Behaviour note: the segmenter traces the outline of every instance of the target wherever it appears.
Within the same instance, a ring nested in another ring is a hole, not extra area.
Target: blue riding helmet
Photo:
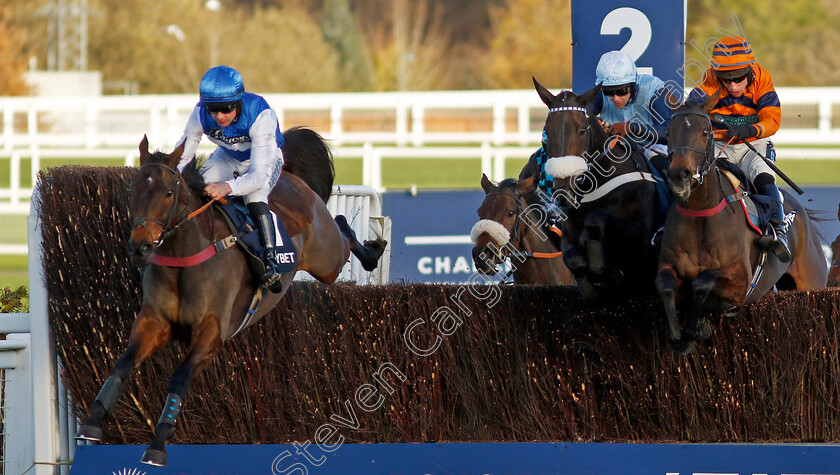
[[[200,84],[200,99],[202,103],[222,103],[238,101],[243,97],[245,91],[242,78],[239,72],[234,69],[227,66],[222,65],[211,68],[207,71],[202,78]]]
[[[620,51],[611,51],[602,55],[596,67],[596,85],[600,83],[604,86],[616,86],[635,83],[637,74],[636,67],[633,61],[627,54]]]

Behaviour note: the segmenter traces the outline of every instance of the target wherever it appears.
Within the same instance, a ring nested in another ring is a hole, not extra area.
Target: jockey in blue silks
[[[277,116],[262,96],[245,92],[242,77],[236,70],[227,66],[216,66],[206,72],[200,81],[200,100],[189,117],[179,145],[183,143],[185,147],[178,166],[180,171],[192,159],[203,136],[218,146],[210,155],[199,171],[207,184],[204,190],[205,195],[217,200],[227,195],[243,196],[248,209],[257,224],[266,252],[264,258],[267,269],[260,282],[263,287],[269,287],[278,281],[280,277],[276,252],[275,224],[268,208],[268,196],[279,177],[284,161],[281,147],[284,142]]]
[[[667,140],[666,129],[672,114],[671,109],[668,105],[668,92],[664,82],[655,76],[637,73],[635,63],[627,54],[620,51],[611,51],[602,55],[596,67],[596,85],[602,85],[601,94],[597,95],[585,108],[593,115],[599,115],[603,125],[609,134],[621,136],[628,140],[633,147],[641,148],[647,161],[654,159],[657,166],[650,166],[651,172],[658,180],[658,185],[660,209],[655,211],[663,218],[671,202],[670,192],[656,167],[665,168],[667,165]],[[553,178],[546,175],[544,170],[545,156],[541,161],[539,157],[545,155],[544,146],[536,152],[541,167],[539,184],[549,195],[552,190],[545,189],[544,185],[553,182]],[[548,205],[547,210],[549,222],[555,222],[560,216],[556,207]]]

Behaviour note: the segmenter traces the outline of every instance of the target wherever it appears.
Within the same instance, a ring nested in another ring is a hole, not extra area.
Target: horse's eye
[[[174,194],[174,190],[170,189],[171,190],[167,190],[166,195],[167,198],[173,196]]]
[[[586,127],[579,129],[579,134],[582,135],[584,135],[586,133],[587,129]]]
[[[703,132],[703,136],[705,137],[708,137],[710,133],[708,130],[704,130]]]
[[[515,216],[516,212],[514,211],[508,211],[508,216]]]

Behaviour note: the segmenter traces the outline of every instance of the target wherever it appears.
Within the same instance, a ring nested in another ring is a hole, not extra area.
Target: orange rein
[[[552,253],[534,252],[533,255],[534,258],[554,258],[562,256],[562,251]],[[550,226],[549,230],[553,232],[559,236],[562,236],[562,232],[554,226]]]
[[[203,212],[212,205],[212,202],[219,201],[223,204],[227,204],[226,198],[213,198],[208,202],[188,215],[184,221],[190,220],[191,219]]]

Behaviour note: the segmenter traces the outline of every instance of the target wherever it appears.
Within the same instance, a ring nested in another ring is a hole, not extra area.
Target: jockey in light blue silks
[[[651,158],[655,152],[667,156],[667,142],[666,129],[671,117],[672,113],[667,101],[668,93],[662,80],[652,75],[638,74],[634,63],[628,55],[620,51],[611,51],[602,55],[596,68],[596,84],[602,84],[602,92],[586,107],[592,114],[599,115],[609,133],[613,135],[621,135],[645,149],[646,158]]]
[[[647,160],[653,159],[658,163],[650,168],[653,175],[659,178],[660,208],[657,213],[663,216],[671,201],[670,193],[656,168],[667,168],[667,140],[666,129],[672,114],[668,101],[670,96],[664,82],[655,76],[637,73],[635,64],[627,54],[620,51],[611,51],[602,55],[596,67],[596,85],[602,85],[602,91],[585,107],[591,115],[599,115],[603,125],[610,135],[622,136],[634,146],[642,149]],[[541,167],[538,184],[549,196],[552,192],[544,186],[553,182],[553,178],[545,170],[546,155],[543,147],[535,153],[536,161]],[[545,203],[549,223],[555,223],[561,215],[558,209],[552,203]]]
[[[275,225],[267,204],[269,194],[279,177],[284,161],[281,147],[284,142],[277,116],[262,96],[245,92],[241,74],[228,66],[216,66],[207,71],[200,81],[200,99],[190,116],[179,144],[183,143],[185,148],[178,166],[179,172],[192,159],[202,138],[206,135],[217,147],[199,170],[207,184],[203,192],[215,200],[228,195],[243,196],[248,209],[257,224],[266,252],[264,258],[267,269],[260,282],[263,287],[271,287],[280,277],[275,247],[276,243]]]

